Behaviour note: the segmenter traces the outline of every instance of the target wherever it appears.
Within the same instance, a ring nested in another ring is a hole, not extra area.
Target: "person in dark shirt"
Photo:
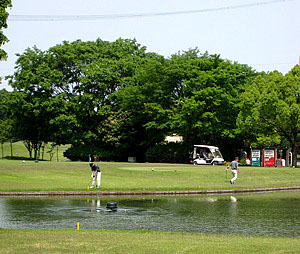
[[[94,189],[95,185],[97,179],[97,183],[96,187],[99,188],[101,183],[101,171],[100,167],[96,164],[92,162],[90,163],[91,171],[92,171],[91,178],[93,179],[92,184],[93,185],[89,187]]]
[[[234,161],[231,162],[229,166],[227,166],[226,170],[230,169],[228,168],[231,167],[231,171],[233,175],[233,177],[230,181],[231,184],[235,184],[236,183],[237,175],[239,172],[239,162],[238,164],[239,159],[237,156]]]

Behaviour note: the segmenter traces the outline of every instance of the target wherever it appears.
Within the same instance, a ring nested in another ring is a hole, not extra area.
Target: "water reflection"
[[[148,229],[159,231],[188,232],[195,232],[225,234],[259,235],[272,236],[281,236],[300,237],[300,192],[292,192],[290,193],[246,195],[224,196],[172,197],[130,198],[82,198],[0,198],[0,228],[76,228],[76,223],[80,222],[80,229],[119,229],[123,230]],[[117,203],[118,208],[114,213],[105,206],[110,200]]]

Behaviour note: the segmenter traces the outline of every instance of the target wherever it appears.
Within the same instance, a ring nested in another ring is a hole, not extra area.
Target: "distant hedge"
[[[73,161],[89,161],[89,160],[91,156],[93,162],[93,160],[110,161],[121,161],[126,159],[127,158],[123,157],[116,151],[107,150],[102,148],[98,148],[93,146],[83,145],[79,145],[81,146],[73,146],[64,152],[64,156]]]
[[[146,156],[145,160],[148,162],[167,163],[189,163],[189,152],[188,148],[184,145],[180,143],[167,143],[169,144],[162,143],[150,148],[146,152]],[[78,146],[73,146],[64,152],[64,156],[73,161],[89,161],[91,155],[92,160],[111,161],[127,161],[128,159],[127,154],[122,154],[118,151],[112,151],[109,149],[98,148],[93,146],[82,145]]]
[[[150,148],[146,151],[146,160],[149,162],[173,163],[188,163],[189,161],[189,151],[187,147],[183,144],[179,143],[162,143]]]

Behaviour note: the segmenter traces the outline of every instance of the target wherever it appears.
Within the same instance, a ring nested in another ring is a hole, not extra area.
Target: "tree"
[[[7,8],[12,7],[11,0],[1,0],[0,5],[0,60],[6,60],[7,56],[7,53],[2,49],[1,48],[7,41],[8,43],[8,39],[4,34],[2,30],[3,28],[7,28],[7,19],[9,14],[8,13],[6,10]]]
[[[170,131],[168,124],[164,124],[168,118],[168,114],[171,114],[170,106],[173,102],[171,91],[171,85],[166,82],[167,75],[166,70],[169,62],[163,57],[154,53],[147,53],[139,67],[135,72],[132,81],[114,93],[116,100],[116,105],[126,112],[129,112],[131,117],[128,120],[130,128],[127,133],[127,139],[126,141],[132,152],[139,155],[140,158],[145,159],[145,154],[148,149],[163,141],[165,137]]]
[[[6,104],[8,108],[9,116],[11,120],[15,137],[20,140],[23,140],[31,158],[34,151],[34,157],[37,161],[39,158],[40,148],[46,143],[50,141],[55,141],[61,144],[65,142],[56,138],[62,136],[61,134],[67,131],[60,127],[62,122],[72,122],[72,115],[67,114],[67,107],[64,93],[56,92],[59,87],[61,78],[60,73],[56,70],[51,68],[52,59],[47,52],[43,52],[35,47],[32,49],[27,49],[17,60],[16,72],[10,78],[9,83],[15,90],[7,96]]]
[[[5,98],[8,94],[8,92],[4,89],[2,90],[0,90],[0,136],[1,148],[2,154],[1,152],[2,158],[2,160],[4,156],[3,153],[3,146],[4,142],[5,142],[12,139],[12,135],[11,120],[7,118],[7,107],[5,104]]]
[[[182,87],[181,92],[183,94],[178,101],[175,113],[172,119],[174,126],[178,126],[179,132],[183,134],[187,140],[191,140],[192,143],[198,141],[220,145],[223,143],[236,142],[237,135],[235,121],[239,111],[238,103],[240,94],[245,89],[245,85],[254,74],[250,67],[236,63],[231,63],[230,61],[221,59],[218,55],[210,55],[206,54],[196,57],[191,51],[180,56],[175,56],[175,61],[183,61],[179,58],[184,58],[183,67],[186,71],[185,77],[180,82]]]
[[[4,98],[8,93],[5,89],[1,89],[3,90],[0,90],[0,121],[5,119],[5,106],[3,102]]]
[[[69,86],[69,102],[76,117],[77,123],[77,128],[73,128],[73,146],[80,146],[84,144],[87,146],[92,146],[112,151],[118,150],[120,154],[126,155],[128,151],[132,151],[132,149],[125,149],[131,143],[133,143],[131,133],[136,133],[130,126],[128,117],[130,113],[121,111],[117,100],[116,92],[134,81],[133,80],[134,75],[137,70],[142,64],[146,56],[144,48],[134,40],[127,40],[119,39],[114,42],[109,42],[98,39],[94,42],[88,42],[76,41],[71,43],[65,42],[49,49],[49,53],[56,59],[57,68],[63,75],[65,81]]]
[[[124,40],[120,39],[111,43],[99,39],[95,42],[88,42],[76,41],[71,43],[65,42],[61,45],[57,45],[46,51],[42,51],[36,48],[28,49],[18,58],[16,72],[10,78],[10,84],[15,90],[13,94],[16,98],[10,102],[11,114],[12,119],[16,118],[19,122],[15,122],[14,126],[20,139],[29,141],[29,149],[33,145],[38,148],[43,143],[51,140],[58,144],[68,141],[74,145],[83,145],[107,148],[114,150],[123,146],[118,138],[124,140],[126,132],[130,128],[126,122],[129,113],[121,112],[115,101],[116,99],[114,93],[131,82],[135,72],[142,62],[145,55],[145,49],[134,40]],[[23,122],[28,123],[28,127],[32,125],[31,133],[24,128],[17,128]],[[116,133],[123,129],[123,134]]]
[[[145,86],[151,87],[147,96],[147,109],[151,114],[152,117],[145,127],[163,131],[165,135],[175,133],[183,136],[187,147],[191,147],[194,143],[204,143],[217,145],[232,150],[232,147],[241,143],[235,120],[239,112],[239,108],[238,104],[240,95],[244,90],[247,83],[255,74],[250,67],[236,63],[221,59],[219,55],[210,55],[207,53],[201,54],[197,48],[181,53],[175,54],[156,72],[162,74],[155,80],[149,76],[155,71],[150,72],[141,89],[143,90]]]
[[[240,128],[248,133],[256,133],[248,138],[248,143],[256,145],[262,145],[279,144],[286,141],[288,142],[293,154],[293,166],[296,166],[297,158],[297,149],[300,143],[300,66],[295,66],[291,71],[284,76],[280,73],[276,71],[268,74],[263,74],[257,77],[251,85],[250,85],[242,96],[241,105],[241,110],[238,117],[238,124]]]
[[[166,135],[176,133],[184,136],[186,147],[199,143],[215,144],[226,148],[239,143],[241,134],[236,127],[235,119],[239,112],[239,97],[245,86],[255,74],[248,66],[221,59],[219,55],[201,54],[198,49],[192,49],[183,53],[178,53],[167,59],[155,53],[147,53],[145,48],[133,40],[118,39],[114,42],[108,42],[98,39],[94,42],[83,42],[79,40],[71,43],[66,41],[45,51],[34,48],[26,50],[18,59],[15,73],[10,78],[10,84],[15,89],[9,102],[12,122],[18,138],[29,141],[28,147],[36,146],[37,151],[43,143],[51,141],[59,144],[72,143],[75,152],[80,151],[80,157],[86,157],[81,151],[86,151],[91,154],[112,159],[121,154],[123,159],[127,156],[136,156],[139,160],[143,160],[148,149],[162,142]]]
[[[213,144],[231,149],[235,145],[241,145],[242,141],[236,126],[235,120],[239,112],[239,98],[247,83],[255,74],[250,67],[222,59],[217,55],[201,54],[198,49],[192,49],[186,52],[175,54],[169,59],[165,59],[155,54],[149,55],[146,62],[136,72],[134,78],[135,82],[123,88],[118,91],[118,99],[122,98],[122,108],[131,112],[144,133],[142,143],[150,147],[163,141],[168,134],[176,133],[183,136],[187,148],[196,143],[202,143]]]

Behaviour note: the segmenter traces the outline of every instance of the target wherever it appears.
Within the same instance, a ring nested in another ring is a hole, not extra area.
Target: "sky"
[[[12,0],[13,7],[9,9],[8,28],[3,31],[10,41],[2,47],[8,54],[8,60],[0,62],[0,78],[13,74],[17,53],[22,54],[26,49],[35,46],[42,50],[47,50],[51,47],[66,41],[72,42],[79,39],[83,41],[94,41],[98,38],[112,42],[119,38],[128,39],[135,39],[150,52],[154,52],[167,58],[174,54],[196,47],[203,53],[220,54],[221,58],[251,66],[254,70],[267,72],[277,70],[285,75],[290,70],[300,61],[300,0],[50,0]],[[11,90],[6,81],[2,80],[1,89]]]

